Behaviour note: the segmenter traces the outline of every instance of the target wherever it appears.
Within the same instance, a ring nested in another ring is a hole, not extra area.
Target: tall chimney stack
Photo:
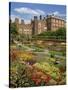
[[[37,16],[34,16],[34,20],[37,20]]]
[[[40,14],[40,20],[42,20],[42,16]]]

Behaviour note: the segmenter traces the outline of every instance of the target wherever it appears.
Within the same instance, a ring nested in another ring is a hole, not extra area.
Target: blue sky
[[[45,16],[48,14],[53,14],[57,16],[61,17],[65,19],[66,17],[66,6],[62,5],[58,5],[46,4],[38,4],[26,3],[12,2],[11,1],[10,15],[12,20],[14,20],[16,16],[17,17],[20,19],[24,19],[26,23],[29,22],[30,22],[31,18],[32,20],[34,16],[38,16],[39,18],[40,15]]]

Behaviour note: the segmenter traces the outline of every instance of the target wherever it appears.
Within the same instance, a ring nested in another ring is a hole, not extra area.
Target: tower
[[[19,24],[19,19],[17,18],[15,18],[15,23],[18,24]]]
[[[24,20],[21,20],[21,24],[23,25],[24,24]]]
[[[34,16],[33,27],[32,35],[33,34],[35,34],[35,36],[38,32],[38,20],[37,16]]]
[[[21,24],[19,24],[19,33],[22,34],[24,33],[24,20],[21,20]]]
[[[15,18],[15,22],[14,22],[16,26],[18,32],[19,28],[19,19],[17,18]]]

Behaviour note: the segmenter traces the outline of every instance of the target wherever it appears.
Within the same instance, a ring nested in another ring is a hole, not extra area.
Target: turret
[[[19,23],[19,19],[17,18],[15,18],[15,23],[18,24]]]
[[[19,19],[17,18],[15,18],[15,24],[18,32],[19,28]]]
[[[24,24],[24,20],[21,20],[21,24]]]

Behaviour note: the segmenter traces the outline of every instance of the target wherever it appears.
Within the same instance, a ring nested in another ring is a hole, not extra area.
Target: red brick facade
[[[29,24],[25,24],[23,19],[22,21],[21,19],[21,23],[19,23],[19,19],[17,18],[16,18],[14,23],[16,24],[17,29],[20,34],[33,35],[39,34],[46,31],[50,30],[55,31],[60,28],[63,27],[65,27],[66,22],[64,22],[66,21],[62,19],[51,15],[49,15],[45,18],[44,16],[43,20],[41,15],[39,20],[37,16],[34,16],[34,19],[30,21],[32,22]]]

